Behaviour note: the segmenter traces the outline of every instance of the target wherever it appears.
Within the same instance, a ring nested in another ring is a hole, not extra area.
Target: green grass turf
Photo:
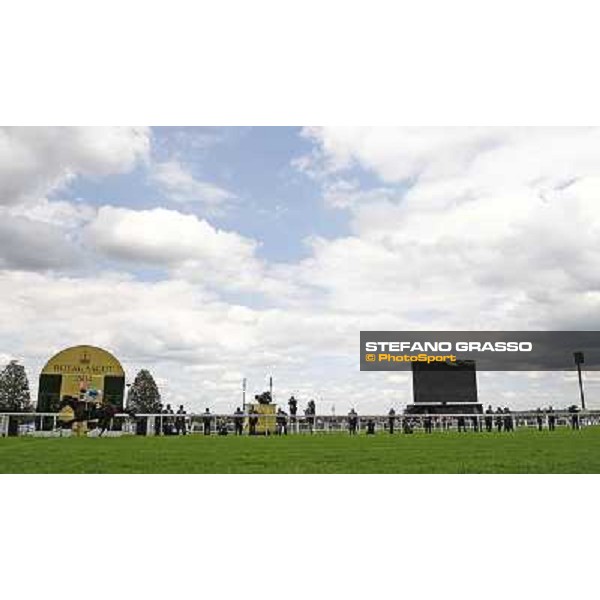
[[[600,473],[600,427],[591,427],[580,431],[563,429],[553,432],[522,429],[514,433],[457,433],[453,432],[389,436],[383,432],[373,436],[362,435],[352,438],[345,434],[327,434],[280,437],[206,437],[198,435],[184,437],[58,438],[0,438],[0,473]]]

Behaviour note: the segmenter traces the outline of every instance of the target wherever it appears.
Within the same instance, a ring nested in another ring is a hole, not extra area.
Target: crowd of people
[[[293,395],[288,401],[289,414],[280,407],[272,413],[262,413],[256,408],[261,404],[271,404],[270,392],[255,397],[259,404],[250,404],[246,411],[238,406],[232,416],[214,415],[208,408],[200,415],[189,416],[183,404],[175,412],[170,404],[161,405],[153,421],[154,435],[175,436],[186,435],[192,432],[194,425],[200,424],[200,430],[203,435],[242,435],[247,431],[248,435],[271,434],[286,436],[290,430],[297,432],[303,430],[314,434],[317,424],[316,404],[314,400],[307,401],[303,416],[298,416],[298,401]],[[391,434],[398,432],[411,435],[418,428],[429,434],[435,431],[445,431],[454,429],[459,432],[511,432],[515,430],[517,416],[507,407],[498,407],[494,410],[491,405],[481,414],[464,415],[398,414],[392,407],[385,417],[360,417],[353,407],[345,417],[318,417],[320,428],[326,420],[328,430],[346,428],[350,436],[355,436],[362,430],[368,435],[374,435],[379,429]],[[79,434],[84,422],[99,430],[100,436],[110,429],[119,409],[110,403],[90,405],[75,398],[65,397],[61,406],[62,414],[68,415],[63,424],[73,427],[74,434]],[[521,415],[530,425],[533,417],[538,430],[555,431],[557,423],[557,415],[552,406],[545,409],[539,408],[526,418]],[[568,408],[570,426],[575,430],[581,427],[579,409],[574,405]],[[142,416],[137,421],[139,433],[147,433],[147,417]]]
[[[390,409],[387,420],[387,431],[392,435],[396,429],[396,425],[400,425],[401,430],[405,433],[412,433],[416,427],[421,426],[425,433],[432,433],[434,429],[443,430],[448,430],[456,427],[457,432],[465,432],[469,430],[477,432],[485,431],[489,433],[494,431],[499,432],[514,432],[517,416],[507,407],[498,407],[494,410],[490,404],[483,414],[449,416],[445,415],[433,415],[427,414],[419,416],[396,415],[394,409]],[[557,416],[552,406],[545,409],[538,408],[535,412],[535,422],[539,431],[547,429],[554,432],[557,422]],[[580,429],[581,425],[577,406],[573,405],[568,408],[570,424],[573,429]],[[356,417],[353,409],[349,414],[349,431],[353,433],[352,421]],[[520,417],[525,421],[530,421],[531,418]],[[367,420],[367,433],[369,433],[369,424]]]
[[[275,426],[272,432],[267,424],[266,432],[277,435],[288,435],[290,424],[298,423],[300,419],[298,415],[298,402],[293,396],[288,400],[289,414],[279,407],[274,414],[261,414],[256,408],[256,404],[252,405],[245,411],[238,407],[230,417],[215,415],[207,407],[198,419],[201,426],[200,430],[203,435],[228,435],[230,431],[230,424],[233,424],[233,435],[243,435],[246,423],[248,435],[257,435],[265,432],[260,430],[259,424],[261,417]],[[154,435],[185,435],[191,432],[191,420],[182,404],[176,413],[169,403],[163,406],[161,403],[158,412],[158,416],[154,418]],[[309,400],[305,409],[302,421],[306,424],[310,432],[314,432],[316,421],[316,404],[314,400]],[[270,404],[272,400],[269,391],[255,397],[257,404]]]
[[[188,421],[186,417],[187,413],[183,405],[180,405],[176,413],[173,409],[170,404],[163,405],[161,404],[158,411],[159,417],[154,420],[154,431],[155,435],[163,435],[167,436],[174,435],[187,435],[188,431]]]
[[[370,417],[360,418],[355,408],[351,409],[345,417],[329,417],[329,422],[346,428],[350,435],[355,436],[362,430],[368,435],[374,435],[379,428],[390,434],[398,433],[411,434],[418,428],[429,434],[435,431],[446,431],[454,429],[459,432],[514,432],[516,416],[508,407],[496,407],[488,406],[483,414],[463,415],[417,415],[397,414],[394,408],[390,409],[385,419]],[[313,434],[317,425],[316,405],[314,400],[309,400],[304,410],[303,416],[298,416],[298,401],[293,395],[288,401],[289,413],[279,407],[274,414],[265,416],[257,411],[254,404],[245,412],[238,406],[231,417],[213,415],[207,407],[199,418],[202,434],[228,435],[233,424],[232,434],[239,436],[244,434],[246,426],[248,435],[254,436],[263,433],[287,436],[291,428],[298,432],[301,423],[303,430]],[[190,422],[182,404],[175,413],[168,403],[163,409],[161,404],[160,417],[155,420],[155,435],[185,435],[190,432]],[[555,431],[558,418],[552,406],[545,409],[539,408],[534,412],[537,429]],[[577,407],[573,406],[569,408],[571,428],[580,429],[580,421]],[[261,417],[267,421],[269,425],[258,427]]]

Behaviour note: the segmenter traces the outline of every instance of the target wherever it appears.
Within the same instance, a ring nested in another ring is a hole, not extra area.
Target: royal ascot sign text
[[[360,338],[360,368],[364,371],[408,370],[414,362],[453,366],[464,360],[475,361],[477,370],[500,371],[534,371],[565,370],[574,369],[574,352],[583,352],[586,370],[600,370],[600,331],[518,332],[418,332],[362,331]]]

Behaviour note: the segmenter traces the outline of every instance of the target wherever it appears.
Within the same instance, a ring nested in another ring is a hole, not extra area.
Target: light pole
[[[583,352],[578,351],[574,353],[574,360],[577,367],[578,373],[578,377],[580,393],[582,410],[585,410],[585,402],[583,386],[582,381],[581,366],[584,362],[584,356]]]

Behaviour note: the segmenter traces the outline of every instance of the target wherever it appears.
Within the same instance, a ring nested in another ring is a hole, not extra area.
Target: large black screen
[[[454,365],[444,363],[440,364],[413,363],[412,367],[413,373],[413,394],[415,403],[467,403],[477,402],[476,370],[474,361],[461,361]]]

